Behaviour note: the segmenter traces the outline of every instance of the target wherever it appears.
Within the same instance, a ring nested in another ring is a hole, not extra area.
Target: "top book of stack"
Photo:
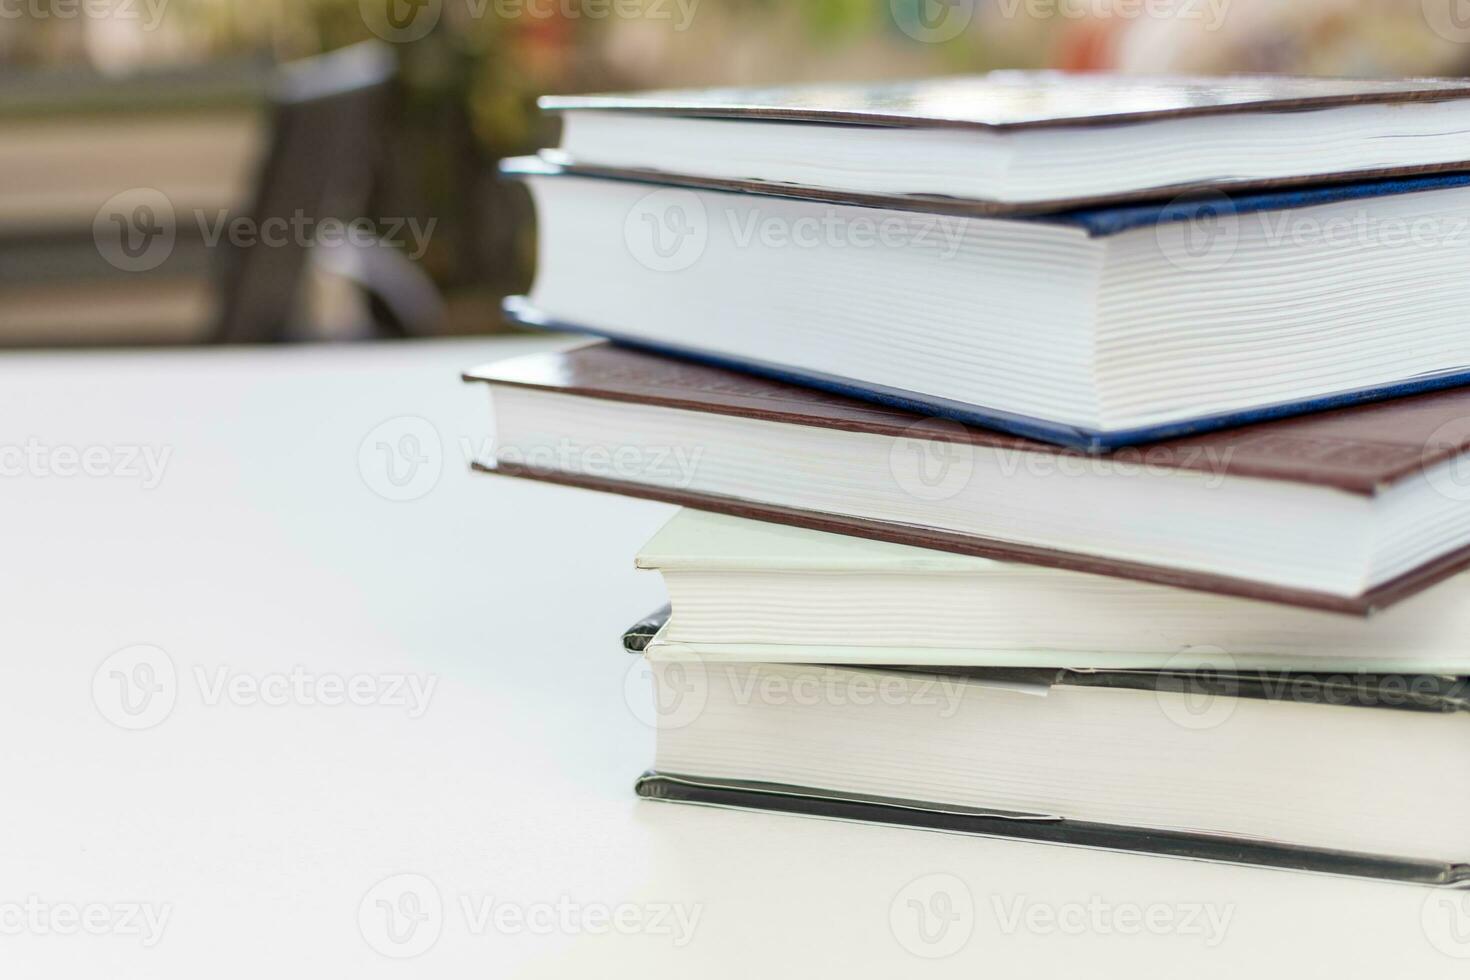
[[[989,74],[886,84],[735,88],[542,98],[539,105],[564,117],[563,145],[546,157],[576,172],[866,203],[892,204],[891,197],[955,213],[1026,213],[1215,191],[1236,191],[1470,169],[1470,81],[1446,79],[1368,80],[1281,76],[1171,77],[1003,70]]]
[[[529,182],[540,216],[538,276],[531,296],[509,301],[509,314],[526,325],[586,331],[620,342],[1093,452],[1470,382],[1470,334],[1462,328],[1470,284],[1470,83],[1442,80],[1359,81],[1284,77],[1167,78],[1004,72],[903,84],[568,97],[542,101],[565,118],[561,148],[503,165]]]

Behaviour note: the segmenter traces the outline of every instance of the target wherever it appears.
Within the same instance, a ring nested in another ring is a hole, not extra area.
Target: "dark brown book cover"
[[[1005,129],[1114,124],[1226,113],[1300,111],[1360,105],[1470,98],[1470,82],[1462,79],[1357,79],[1275,75],[1159,76],[1050,71],[998,71],[987,74],[874,84],[822,84],[756,88],[727,88],[543,97],[538,104],[547,111],[587,110],[910,127]]]
[[[1203,434],[1102,456],[1120,462],[1321,486],[1372,498],[1413,475],[1470,451],[1470,389],[1459,388]],[[597,342],[568,351],[518,358],[466,372],[464,380],[586,397],[856,432],[963,443],[979,447],[1095,459],[1060,447],[921,416],[795,385]],[[940,550],[1133,579],[1295,605],[1364,615],[1414,594],[1469,566],[1470,547],[1445,555],[1360,597],[1348,598],[1187,571],[1110,560],[946,532],[788,508],[685,491],[503,464],[489,469],[500,474],[663,501],[697,509]]]

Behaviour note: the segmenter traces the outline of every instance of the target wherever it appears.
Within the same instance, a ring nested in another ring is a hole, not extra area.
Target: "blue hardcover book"
[[[538,274],[531,295],[509,301],[506,312],[522,325],[595,334],[623,344],[800,383],[901,408],[1093,452],[1470,383],[1470,174],[1431,175],[1232,195],[1208,191],[1166,204],[1124,204],[1043,214],[982,214],[970,202],[823,192],[761,184],[587,171],[538,158],[508,161],[503,170],[526,180],[537,202],[540,226]]]

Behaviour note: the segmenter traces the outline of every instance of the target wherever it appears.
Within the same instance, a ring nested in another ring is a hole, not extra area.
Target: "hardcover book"
[[[561,146],[547,158],[588,174],[640,176],[695,186],[740,188],[849,201],[888,194],[975,213],[1012,213],[1223,189],[1231,191],[1462,168],[1470,163],[1461,135],[1470,123],[1470,84],[1458,79],[1366,80],[1272,76],[1183,77],[1003,70],[989,74],[876,84],[840,84],[546,97],[539,103],[565,120]]]
[[[683,509],[640,551],[635,564],[661,574],[673,607],[661,640],[712,662],[791,663],[933,667],[1033,667],[1134,670],[1222,668],[1470,675],[1470,575],[1461,574],[1367,619],[1103,576],[963,555]]]
[[[1449,175],[1128,207],[1120,206],[1006,220],[921,211],[903,200],[864,206],[574,176],[533,159],[505,165],[526,178],[537,202],[539,259],[532,294],[507,304],[508,315],[524,325],[579,331],[1093,452],[1418,391],[1460,385],[1470,380],[1470,337],[1460,320],[1470,296],[1470,175]]]
[[[1470,446],[1470,390],[1455,389],[1241,428],[1098,457],[772,380],[598,343],[568,351],[519,358],[467,372],[464,379],[490,387],[496,458],[480,465],[495,473],[675,503],[701,510],[1012,562],[1022,562],[1335,611],[1367,614],[1413,595],[1470,565],[1470,492],[1464,463]]]
[[[1470,885],[1470,782],[1453,778],[1470,746],[1470,682],[1461,677],[1199,671],[937,670],[707,662],[648,638],[646,622],[630,632],[625,646],[648,659],[658,728],[655,767],[636,782],[637,794],[649,799],[886,824],[912,828],[1437,885]]]

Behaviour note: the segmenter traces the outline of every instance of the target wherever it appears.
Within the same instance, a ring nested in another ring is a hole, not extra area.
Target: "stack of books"
[[[505,165],[529,183],[540,212],[539,274],[532,294],[507,306],[519,323],[591,333],[605,340],[469,371],[492,392],[495,454],[485,471],[684,506],[636,560],[664,577],[672,607],[631,630],[623,642],[650,664],[660,711],[657,763],[636,785],[644,797],[1439,884],[1470,883],[1470,605],[1470,162],[1470,82],[1249,78],[1195,79],[1000,73],[890,86],[672,92],[547,100],[565,119],[562,148]]]

